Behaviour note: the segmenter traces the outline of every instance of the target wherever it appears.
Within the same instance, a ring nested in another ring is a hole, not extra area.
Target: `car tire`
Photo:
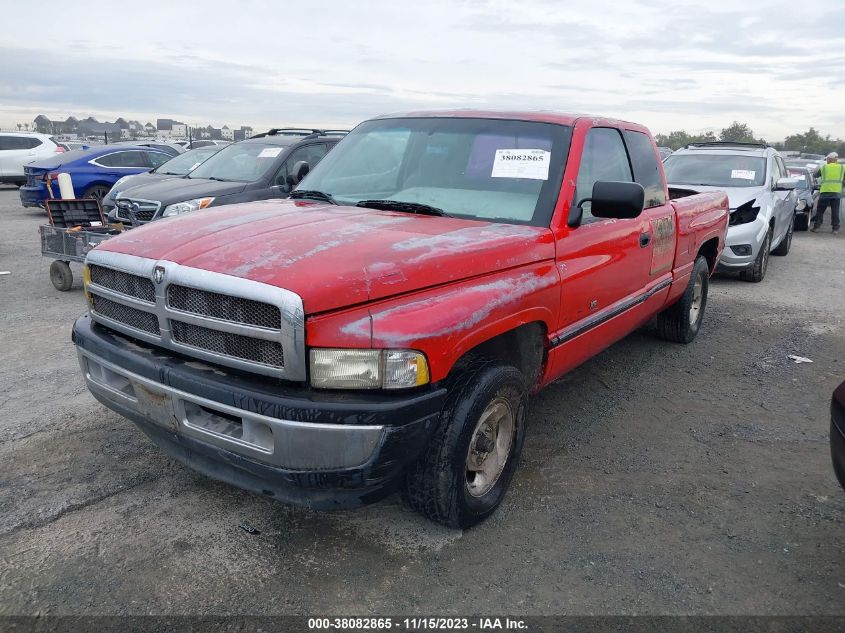
[[[794,223],[794,230],[801,231],[807,231],[810,226],[810,213],[800,213],[795,216]]]
[[[678,343],[687,344],[694,340],[700,328],[706,307],[709,287],[709,268],[706,258],[699,255],[695,262],[694,268],[686,289],[680,300],[659,314],[657,318],[658,335],[665,340]]]
[[[71,289],[73,282],[73,277],[72,272],[68,263],[63,261],[56,260],[51,263],[49,271],[51,282],[58,291],[67,291]]]
[[[101,201],[109,192],[110,188],[102,185],[94,185],[85,190],[83,194],[83,198],[92,198]]]
[[[494,361],[481,359],[470,362],[453,380],[437,428],[424,453],[409,469],[405,476],[404,497],[410,506],[431,520],[452,528],[468,528],[481,522],[494,512],[503,499],[516,468],[524,441],[528,392],[523,374],[515,368]]]
[[[747,269],[740,272],[740,278],[745,281],[756,283],[761,282],[765,277],[767,270],[772,238],[772,230],[770,229],[767,234],[761,247],[757,257],[752,266]]]
[[[780,256],[787,256],[791,248],[792,238],[793,240],[794,225],[790,222],[787,233],[783,238],[780,244],[772,252],[773,255]]]

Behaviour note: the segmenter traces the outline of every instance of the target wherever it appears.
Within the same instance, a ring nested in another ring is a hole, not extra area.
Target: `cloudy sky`
[[[690,2],[686,0],[443,0],[434,2],[314,0],[304,2],[252,0],[116,3],[102,0],[29,3],[0,0],[3,34],[0,44],[0,128],[11,128],[42,113],[54,119],[92,115],[102,121],[121,116],[146,122],[160,116],[216,126],[351,125],[377,114],[411,109],[460,107],[546,109],[604,114],[645,123],[655,132],[719,130],[735,119],[749,123],[756,133],[774,141],[812,126],[836,137],[845,137],[845,15],[841,0],[713,0]]]

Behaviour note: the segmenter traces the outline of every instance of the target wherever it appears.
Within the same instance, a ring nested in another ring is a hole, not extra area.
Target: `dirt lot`
[[[0,189],[0,272],[0,330],[0,614],[299,614],[352,613],[467,614],[845,614],[845,495],[832,474],[828,450],[829,397],[845,373],[845,235],[799,233],[788,258],[772,258],[767,279],[757,286],[731,278],[715,278],[702,332],[694,345],[680,346],[660,342],[647,327],[594,359],[535,398],[520,471],[502,508],[490,521],[471,531],[450,531],[427,522],[402,506],[398,496],[356,512],[326,514],[291,508],[207,479],[168,460],[130,423],[96,403],[84,387],[70,340],[71,321],[84,310],[81,287],[60,294],[50,283],[36,232],[45,215],[20,208],[16,189]],[[262,532],[252,536],[237,527],[246,520]],[[788,354],[810,357],[813,364],[793,364]]]

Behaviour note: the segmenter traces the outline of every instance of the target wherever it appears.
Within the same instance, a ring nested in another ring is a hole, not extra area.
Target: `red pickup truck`
[[[297,177],[308,174],[290,198],[210,209],[151,224],[106,241],[89,254],[84,275],[89,311],[75,323],[73,335],[88,388],[103,404],[129,418],[175,458],[208,475],[287,502],[325,509],[361,505],[402,487],[408,503],[432,519],[453,527],[470,527],[495,511],[512,479],[526,435],[528,396],[655,317],[662,338],[688,344],[699,330],[707,300],[708,281],[723,247],[728,221],[728,197],[718,192],[671,199],[653,140],[645,127],[621,121],[559,114],[457,111],[389,116],[363,122],[315,167],[296,164]]]

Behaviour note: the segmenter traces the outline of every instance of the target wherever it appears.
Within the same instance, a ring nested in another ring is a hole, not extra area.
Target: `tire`
[[[772,235],[772,230],[770,229],[767,234],[753,265],[747,269],[740,272],[740,278],[747,282],[759,283],[764,279],[767,269],[771,245]]]
[[[68,263],[63,261],[56,260],[51,263],[49,271],[50,275],[50,279],[55,288],[60,291],[67,291],[71,289],[73,282],[73,277],[72,272]]]
[[[811,223],[810,220],[810,213],[800,213],[796,215],[794,221],[794,230],[801,231],[807,231],[809,228]]]
[[[709,269],[707,261],[704,256],[698,256],[695,263],[688,285],[681,299],[658,315],[657,322],[659,336],[665,340],[678,343],[687,344],[694,340],[700,328],[706,306],[709,287]]]
[[[94,185],[85,190],[83,197],[86,198],[92,198],[100,201],[107,195],[111,188],[101,185]]]
[[[404,496],[410,506],[431,520],[453,528],[468,528],[481,522],[493,513],[502,501],[516,468],[524,441],[527,405],[527,389],[524,376],[515,368],[487,360],[476,360],[471,363],[452,381],[446,403],[442,411],[438,428],[421,458],[410,467],[405,477]],[[493,423],[496,427],[495,439],[491,439]]]
[[[787,233],[782,240],[778,247],[773,250],[771,254],[778,256],[787,256],[791,248],[792,238],[793,240],[794,225],[790,222]]]

